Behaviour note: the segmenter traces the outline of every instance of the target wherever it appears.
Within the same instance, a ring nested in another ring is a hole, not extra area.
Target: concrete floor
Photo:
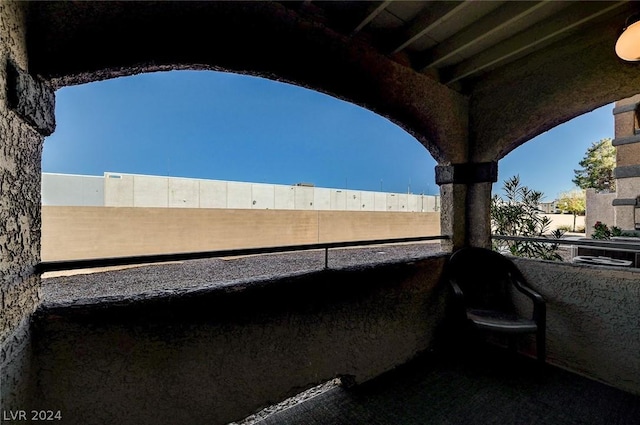
[[[432,424],[439,425],[602,425],[640,425],[640,397],[613,388],[548,365],[541,366],[534,361],[499,350],[489,348],[462,356],[449,353],[423,355],[408,364],[361,385],[350,388],[335,387],[313,398],[256,422],[260,425],[388,425]]]

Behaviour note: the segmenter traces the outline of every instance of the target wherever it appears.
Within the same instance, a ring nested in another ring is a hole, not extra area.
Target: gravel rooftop
[[[120,268],[107,270],[103,269],[65,272],[66,276],[47,274],[43,275],[43,304],[57,304],[78,303],[115,300],[138,296],[152,296],[167,293],[185,292],[226,285],[232,285],[249,280],[266,279],[320,270],[324,268],[324,250],[307,251],[239,257],[218,258]],[[329,251],[328,268],[339,268],[419,259],[434,255],[440,251],[440,242],[419,243],[377,246],[363,248],[333,249]]]

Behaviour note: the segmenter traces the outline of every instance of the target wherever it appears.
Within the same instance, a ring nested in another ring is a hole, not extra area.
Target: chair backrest
[[[513,304],[511,300],[511,294],[513,289],[511,275],[520,275],[515,265],[507,258],[497,252],[482,248],[470,247],[458,250],[451,256],[448,262],[446,272],[448,279],[456,283],[464,293],[465,307],[470,308],[487,309],[507,311],[513,311]]]

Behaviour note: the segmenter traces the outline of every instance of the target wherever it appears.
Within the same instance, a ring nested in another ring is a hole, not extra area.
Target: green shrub
[[[491,203],[491,217],[492,233],[496,235],[532,237],[544,237],[550,228],[551,219],[541,214],[538,207],[543,196],[542,192],[531,190],[527,187],[520,185],[519,176],[515,176],[505,180],[503,188],[506,197],[503,199],[497,195],[493,196]],[[557,252],[559,245],[555,243],[550,243],[527,241],[507,241],[493,239],[493,250],[507,250],[514,256],[562,261],[562,257]],[[551,234],[556,238],[563,236],[564,230],[556,230]]]
[[[594,224],[593,228],[594,230],[592,234],[592,238],[601,240],[606,239],[610,239],[612,235],[611,231],[607,225],[599,221],[598,221]]]
[[[567,232],[572,230],[572,226],[568,225],[561,225],[556,228],[559,230],[563,230],[561,231]]]

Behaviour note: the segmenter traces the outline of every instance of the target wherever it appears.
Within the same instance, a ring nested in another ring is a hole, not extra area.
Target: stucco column
[[[51,133],[54,127],[54,94],[46,85],[30,76],[25,70],[28,64],[26,49],[26,3],[0,1],[0,206],[0,297],[0,404],[3,409],[26,409],[29,369],[28,348],[29,340],[29,321],[40,300],[40,277],[33,271],[40,258],[40,230],[41,222],[40,191],[41,157],[44,136]]]
[[[467,218],[467,245],[476,247],[491,248],[491,219],[490,215],[492,182],[481,182],[467,185],[466,207],[468,211]]]
[[[466,210],[465,206],[466,194],[466,186],[461,184],[443,183],[440,187],[441,204],[440,217],[441,234],[450,238],[441,242],[441,247],[443,251],[455,251],[465,245],[466,231]]]
[[[465,246],[472,246],[489,248],[491,244],[491,230],[490,215],[492,182],[497,181],[497,162],[485,162],[481,163],[466,163],[446,165],[437,165],[436,170],[436,182],[440,187],[442,208],[441,213],[441,233],[450,237],[449,241],[443,243],[443,249],[455,250]]]

